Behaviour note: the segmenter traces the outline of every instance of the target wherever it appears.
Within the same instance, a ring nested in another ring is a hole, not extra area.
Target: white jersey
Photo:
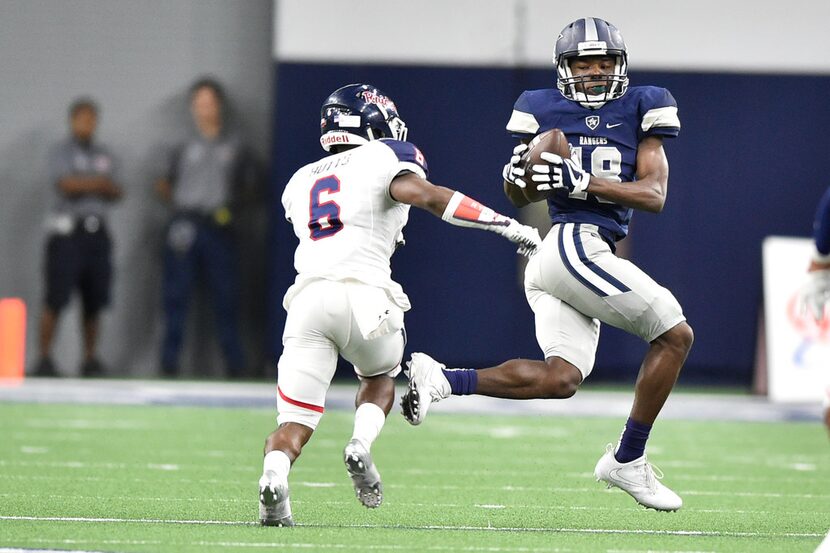
[[[299,169],[289,181],[282,196],[286,216],[299,240],[294,259],[297,278],[286,294],[283,303],[286,310],[295,295],[309,282],[320,279],[339,281],[355,280],[385,290],[390,299],[404,311],[410,308],[409,300],[399,284],[391,278],[390,260],[408,219],[409,205],[398,202],[391,197],[388,185],[401,172],[410,171],[426,179],[427,165],[422,153],[411,143],[382,139],[322,159]]]

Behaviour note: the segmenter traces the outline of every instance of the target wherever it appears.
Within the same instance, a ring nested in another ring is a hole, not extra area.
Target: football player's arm
[[[526,150],[526,146],[530,139],[520,140],[520,144],[514,149],[513,154],[510,160],[505,166],[503,170],[503,189],[506,196],[515,207],[519,208],[530,204],[531,202],[524,193],[520,184],[517,184],[517,178],[521,178],[519,164],[521,158],[521,154]]]
[[[669,171],[668,162],[663,146],[662,137],[651,136],[642,140],[638,146],[636,162],[637,170],[637,180],[630,182],[617,182],[608,179],[591,176],[586,190],[591,194],[630,208],[657,213],[661,212],[665,204]]]
[[[535,252],[541,242],[538,232],[535,228],[520,224],[516,220],[502,215],[459,192],[445,187],[436,185],[413,173],[403,173],[392,180],[388,191],[394,200],[426,210],[445,221],[453,225],[483,229],[495,232],[520,245],[519,253],[529,255]]]
[[[423,209],[441,218],[453,194],[453,190],[440,186],[435,185],[415,174],[410,172],[406,172],[394,178],[389,187],[390,194],[394,200]]]

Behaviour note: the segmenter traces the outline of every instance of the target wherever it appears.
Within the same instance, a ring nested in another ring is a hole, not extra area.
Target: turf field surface
[[[384,506],[370,511],[357,504],[342,462],[342,449],[351,434],[351,412],[329,411],[289,477],[296,528],[262,528],[256,523],[262,440],[273,427],[272,410],[144,406],[0,404],[0,547],[42,550],[107,551],[381,551],[557,552],[561,551],[656,552],[812,552],[830,527],[830,446],[824,429],[816,422],[713,422],[661,420],[649,441],[650,458],[666,473],[664,481],[684,498],[684,508],[675,514],[644,510],[620,490],[606,490],[592,478],[592,470],[606,443],[616,440],[623,421],[618,418],[543,416],[499,416],[432,413],[423,425],[413,429],[394,412],[372,452],[384,481]]]

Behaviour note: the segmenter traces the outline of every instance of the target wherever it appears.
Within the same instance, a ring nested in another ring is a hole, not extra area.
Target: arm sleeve
[[[530,138],[538,133],[540,125],[533,113],[530,103],[528,92],[523,92],[516,101],[510,118],[506,126],[507,131],[515,138],[520,139]]]
[[[813,229],[813,233],[816,249],[819,255],[825,258],[822,262],[830,262],[830,188],[828,188],[823,195],[819,202],[814,221]]]
[[[509,226],[512,220],[496,212],[490,208],[468,197],[461,192],[455,191],[441,216],[444,221],[454,225],[492,231],[503,234],[503,229]]]
[[[676,100],[667,89],[652,87],[647,93],[641,106],[642,112],[640,127],[641,139],[648,136],[677,137],[681,128]]]

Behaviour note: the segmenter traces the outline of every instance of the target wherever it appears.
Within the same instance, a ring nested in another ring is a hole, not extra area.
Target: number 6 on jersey
[[[309,211],[310,217],[308,225],[311,239],[318,240],[332,236],[344,228],[340,217],[340,206],[333,200],[321,202],[321,195],[325,192],[331,195],[340,191],[340,181],[336,176],[330,175],[317,180],[311,188],[310,193]]]

